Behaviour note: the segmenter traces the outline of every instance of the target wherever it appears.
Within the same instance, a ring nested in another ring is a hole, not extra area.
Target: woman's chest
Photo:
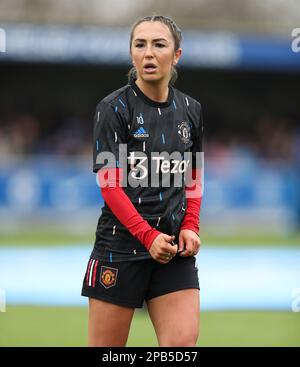
[[[171,154],[178,153],[182,154],[187,151],[189,151],[192,145],[192,135],[193,137],[192,125],[190,118],[184,111],[165,111],[158,108],[156,109],[153,108],[150,113],[146,113],[143,111],[133,111],[132,118],[128,125],[128,152],[142,152],[147,155],[164,152]]]

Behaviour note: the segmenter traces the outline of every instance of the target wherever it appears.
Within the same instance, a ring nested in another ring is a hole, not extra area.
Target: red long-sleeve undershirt
[[[192,169],[192,173],[191,177],[194,181],[187,180],[186,183],[189,183],[185,186],[187,205],[185,215],[181,224],[180,229],[188,229],[194,231],[198,236],[199,232],[199,219],[202,197],[202,186],[201,169]]]
[[[123,168],[105,168],[98,170],[98,177],[103,198],[113,213],[117,218],[129,231],[129,232],[143,244],[147,250],[149,250],[154,240],[161,232],[150,226],[148,222],[144,219],[136,209],[120,185],[123,178]]]
[[[98,171],[98,180],[100,185],[103,198],[110,209],[120,222],[128,229],[131,234],[141,242],[148,251],[150,248],[154,240],[161,232],[150,226],[148,222],[144,219],[136,209],[120,185],[123,178],[123,168],[103,168]],[[194,196],[197,185],[190,187],[186,187],[187,199],[187,206],[185,211],[185,215],[180,229],[190,229],[194,231],[198,234],[199,230],[199,215],[201,199],[187,196]],[[192,177],[196,177],[196,171],[193,170]]]

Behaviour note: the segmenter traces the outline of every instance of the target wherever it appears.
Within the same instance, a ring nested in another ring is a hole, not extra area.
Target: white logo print
[[[115,155],[111,152],[104,151],[98,154],[96,158],[96,164],[104,165],[104,167],[123,167],[123,174],[122,187],[139,187],[158,187],[160,183],[160,179],[164,177],[161,183],[162,187],[170,187],[172,176],[172,186],[177,187],[182,187],[183,183],[188,186],[192,186],[197,182],[201,182],[199,189],[188,195],[195,195],[192,197],[197,197],[203,193],[204,181],[203,182],[204,157],[203,152],[196,152],[195,157],[195,167],[199,168],[196,178],[192,177],[192,152],[186,150],[184,153],[175,151],[170,154],[166,151],[162,152],[151,152],[150,156],[142,152],[128,152],[127,148],[127,144],[119,144],[119,158],[116,162]],[[105,186],[111,179],[108,173],[108,178],[102,177],[98,184]],[[148,165],[150,165],[150,183],[148,179],[149,172]]]
[[[137,119],[138,124],[144,124],[144,121],[141,113],[139,114],[141,115],[136,117]]]

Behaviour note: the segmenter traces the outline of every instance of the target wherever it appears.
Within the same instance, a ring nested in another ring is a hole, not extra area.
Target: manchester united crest
[[[113,268],[104,266],[101,266],[100,277],[100,282],[105,288],[109,288],[115,286],[116,284],[118,269]]]
[[[190,140],[191,135],[190,130],[190,126],[188,122],[184,121],[183,121],[179,124],[178,125],[178,133],[181,139],[184,143],[188,143]]]

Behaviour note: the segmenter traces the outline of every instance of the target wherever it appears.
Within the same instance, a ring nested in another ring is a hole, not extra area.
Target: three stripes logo
[[[143,138],[147,137],[148,139],[149,135],[145,130],[143,127],[141,127],[135,131],[133,135],[136,138],[140,138],[145,137]]]
[[[86,275],[86,280],[85,278],[86,285],[91,287],[95,287],[96,281],[96,275],[98,264],[98,260],[92,259],[91,258],[88,264]]]
[[[116,285],[118,270],[118,269],[110,267],[105,266],[101,266],[100,273],[100,283],[107,289],[112,287]],[[85,285],[94,288],[96,285],[97,276],[97,272],[99,261],[91,258],[89,261],[87,268],[85,279]]]

